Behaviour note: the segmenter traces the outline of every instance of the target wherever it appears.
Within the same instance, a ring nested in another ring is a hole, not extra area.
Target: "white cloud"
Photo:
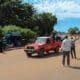
[[[34,7],[40,12],[50,12],[56,15],[59,19],[70,18],[80,18],[80,4],[79,0],[54,0],[56,1],[52,0],[36,0],[40,2],[34,3]]]

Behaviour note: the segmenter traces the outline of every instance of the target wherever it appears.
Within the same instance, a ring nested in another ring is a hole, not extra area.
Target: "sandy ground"
[[[66,67],[68,66],[64,67],[62,64],[62,55],[47,55],[47,56],[43,58],[35,57],[28,58],[24,52],[23,49],[20,49],[8,51],[2,54],[1,52],[0,55],[0,80],[80,80],[80,41],[77,41],[76,45],[77,57],[79,59],[71,59],[71,67]]]

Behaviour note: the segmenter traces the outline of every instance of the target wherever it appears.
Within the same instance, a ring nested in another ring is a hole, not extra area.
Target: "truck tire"
[[[32,54],[30,53],[26,53],[27,55],[27,57],[31,57]]]
[[[39,53],[37,54],[41,57],[44,57],[44,49],[40,49]]]

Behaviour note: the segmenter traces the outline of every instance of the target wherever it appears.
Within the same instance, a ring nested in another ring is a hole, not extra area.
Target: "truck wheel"
[[[32,54],[30,53],[26,53],[28,57],[31,57]]]
[[[44,49],[40,49],[39,53],[37,54],[41,57],[44,57]]]
[[[55,53],[59,53],[59,47],[57,47],[54,49]]]

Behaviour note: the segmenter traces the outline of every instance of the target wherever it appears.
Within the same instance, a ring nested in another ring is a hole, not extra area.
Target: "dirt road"
[[[46,57],[42,58],[35,57],[29,58],[28,59],[26,55],[23,50],[24,49],[20,49],[9,51],[8,51],[2,54],[0,52],[0,80],[80,80],[80,41],[78,41],[76,46],[77,54],[78,59],[74,60],[76,59],[71,59],[71,67],[64,67],[62,64],[62,55],[47,55]]]

